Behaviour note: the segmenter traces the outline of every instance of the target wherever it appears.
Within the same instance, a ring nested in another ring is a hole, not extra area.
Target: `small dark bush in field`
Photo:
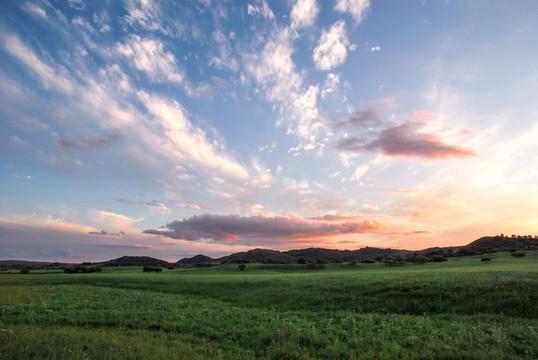
[[[297,259],[297,264],[306,264],[306,262],[305,258],[301,258],[303,257]]]
[[[432,257],[432,261],[435,262],[444,262],[448,260],[447,258],[441,255],[436,255]]]
[[[369,264],[375,263],[376,261],[372,259],[364,259],[360,261],[360,263],[364,263]]]
[[[427,256],[420,254],[411,258],[410,261],[417,264],[425,264],[425,263],[430,261],[430,260]]]
[[[322,270],[326,268],[326,265],[323,263],[309,263],[307,267],[309,269],[318,270]]]
[[[146,272],[150,273],[153,272],[162,272],[162,268],[158,267],[146,266],[144,266],[143,271]]]
[[[275,262],[273,258],[269,257],[268,258],[267,257],[263,263],[266,264],[274,264]]]
[[[102,268],[97,266],[93,267],[90,267],[89,270],[90,273],[98,272],[102,272]]]
[[[174,266],[168,266],[167,268],[170,270],[174,270]]]
[[[481,260],[483,262],[490,262],[492,259],[489,257],[482,257]]]
[[[20,269],[20,274],[29,274],[30,272],[30,270],[28,269],[22,269],[21,271]]]
[[[358,263],[355,261],[350,261],[349,264],[350,266],[354,266]]]
[[[383,255],[378,255],[374,257],[374,260],[379,262],[383,261],[384,257]]]
[[[527,255],[523,252],[514,252],[510,255],[513,257],[518,258],[524,257]]]
[[[246,267],[246,265],[245,264],[241,264],[238,266],[240,271],[244,271]]]

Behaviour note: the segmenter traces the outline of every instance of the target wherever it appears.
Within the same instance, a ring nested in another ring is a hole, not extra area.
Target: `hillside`
[[[492,249],[496,251],[525,250],[538,248],[538,239],[534,237],[529,235],[523,236],[515,236],[510,237],[502,236],[487,236],[476,240],[465,246],[468,250],[481,251]]]
[[[212,264],[219,261],[215,259],[201,254],[200,254],[197,255],[190,258],[184,258],[174,263],[177,266],[190,266],[203,265]]]
[[[163,260],[150,257],[146,256],[124,256],[119,258],[110,260],[105,262],[101,263],[100,262],[101,266],[107,267],[124,266],[148,266],[167,267],[173,265]]]

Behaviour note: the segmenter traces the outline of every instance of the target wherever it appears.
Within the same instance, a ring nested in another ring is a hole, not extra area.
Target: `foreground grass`
[[[307,359],[473,358],[507,359],[538,357],[537,311],[538,277],[537,257],[535,253],[523,259],[514,259],[499,254],[497,263],[476,265],[477,259],[452,259],[448,263],[392,268],[376,265],[334,265],[323,271],[309,271],[297,266],[277,266],[249,265],[243,273],[232,265],[208,269],[166,271],[160,274],[143,274],[140,268],[107,269],[103,274],[56,274],[0,275],[0,358],[4,359],[148,359]]]

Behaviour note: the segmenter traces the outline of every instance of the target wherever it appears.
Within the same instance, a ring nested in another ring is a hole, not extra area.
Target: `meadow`
[[[243,272],[236,263],[216,267],[164,270],[160,273],[144,273],[141,267],[104,268],[102,273],[70,274],[52,270],[34,271],[24,275],[14,271],[0,271],[0,359],[420,359],[538,359],[538,251],[528,251],[526,257],[515,259],[508,253],[496,253],[490,263],[481,262],[478,256],[451,258],[445,263],[410,264],[394,267],[381,264],[328,264],[325,270],[312,270],[303,265],[280,265],[248,264]]]

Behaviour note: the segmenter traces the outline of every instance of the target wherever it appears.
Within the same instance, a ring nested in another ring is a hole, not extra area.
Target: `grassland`
[[[450,258],[448,262],[390,267],[379,264],[329,264],[325,270],[308,270],[305,265],[273,265],[251,264],[243,271],[231,264],[202,269],[177,269],[148,274],[135,267],[105,268],[102,273],[82,274],[65,274],[58,271],[34,271],[27,275],[5,272],[0,274],[0,359],[348,359],[352,358],[365,359],[538,359],[538,252],[527,252],[527,257],[515,259],[504,253],[496,254],[492,263],[482,263],[479,257]]]

